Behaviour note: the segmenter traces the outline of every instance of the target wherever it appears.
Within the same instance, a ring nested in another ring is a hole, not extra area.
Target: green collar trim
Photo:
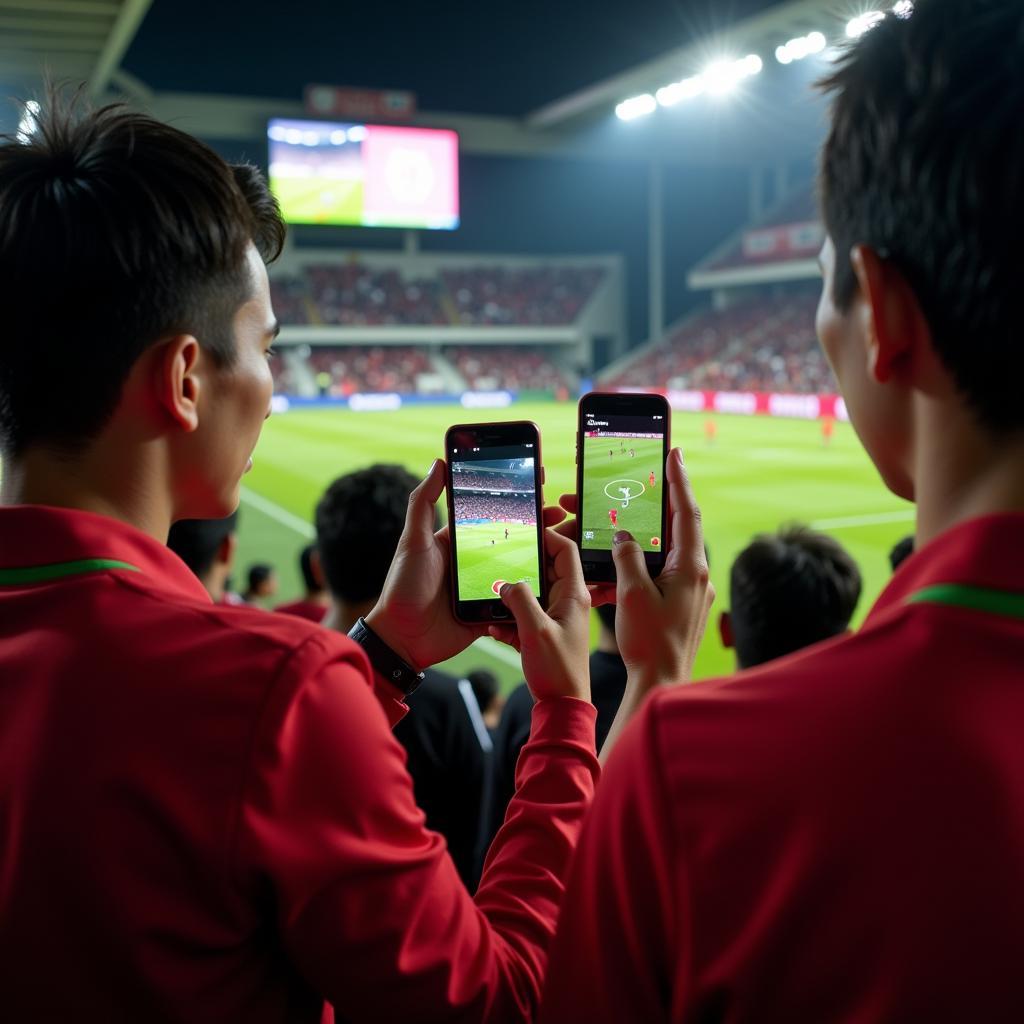
[[[1005,591],[960,584],[937,584],[918,591],[907,598],[908,603],[927,603],[962,608],[1015,618],[1024,619],[1024,593]]]
[[[48,582],[60,579],[92,573],[114,570],[141,571],[135,566],[120,560],[96,558],[20,568],[0,569],[0,586],[10,586]]]

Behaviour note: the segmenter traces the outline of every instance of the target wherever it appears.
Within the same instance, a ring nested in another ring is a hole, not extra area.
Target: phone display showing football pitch
[[[628,530],[645,551],[657,552],[662,549],[662,491],[664,487],[664,435],[637,436],[626,432],[617,432],[610,426],[606,429],[587,431],[583,437],[583,517],[581,525],[582,548],[610,551],[614,534],[619,530]]]
[[[457,595],[459,601],[495,600],[503,583],[527,582],[536,596],[540,594],[540,569],[538,551],[534,458],[528,457],[452,462],[452,492],[456,533]]]

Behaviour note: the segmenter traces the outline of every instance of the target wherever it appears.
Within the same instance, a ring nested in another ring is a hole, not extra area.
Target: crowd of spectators
[[[543,350],[524,348],[519,346],[505,347],[479,346],[452,346],[444,349],[443,354],[454,366],[472,390],[506,389],[510,390],[535,389],[539,390],[565,388],[568,384],[564,373]]]
[[[442,272],[442,280],[457,309],[458,323],[480,325],[557,325],[573,323],[603,277],[605,272],[599,267],[552,266],[519,268],[481,266]]]
[[[455,473],[455,487],[462,489],[470,489],[477,488],[491,490],[502,490],[523,491],[523,479],[518,480],[510,474],[460,470]]]
[[[536,520],[535,502],[533,498],[513,496],[484,494],[473,491],[462,490],[456,487],[454,494],[456,520],[486,519],[503,522],[520,522],[532,525]]]
[[[314,348],[308,358],[309,367],[315,375],[328,374],[331,380],[324,390],[344,395],[360,392],[388,392],[413,393],[417,391],[417,376],[431,372],[430,360],[423,349],[410,346],[332,346]]]
[[[396,268],[375,268],[354,260],[346,263],[306,265],[298,274],[278,274],[272,282],[272,297],[277,315],[283,324],[319,324],[351,326],[382,325],[563,325],[573,323],[604,277],[601,267],[541,266],[525,268],[481,266],[442,271],[436,275],[405,279]]]
[[[837,386],[816,338],[814,327],[816,295],[808,290],[754,300],[720,311],[709,311],[690,320],[663,345],[653,349],[606,383],[617,386],[670,387],[690,389],[770,391],[800,393],[832,393]]]

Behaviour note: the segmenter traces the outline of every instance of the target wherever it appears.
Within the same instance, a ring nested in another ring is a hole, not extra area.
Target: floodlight
[[[753,54],[749,54],[740,62],[745,72],[745,77],[752,76],[761,72],[763,68],[763,60],[757,55]]]
[[[805,37],[809,54],[816,54],[824,51],[827,45],[827,40],[823,33],[816,31],[810,33]]]
[[[883,12],[879,11],[869,11],[852,19],[847,23],[846,30],[846,35],[850,38],[858,38],[877,25],[885,16]]]
[[[780,64],[787,65],[793,62],[794,57],[790,54],[788,44],[776,47],[775,54],[776,59]]]
[[[914,6],[912,0],[898,0],[892,8],[892,12],[898,17],[903,18],[909,18],[913,12]]]
[[[339,129],[331,132],[329,137],[332,145],[343,145],[347,140],[347,135],[345,129]]]
[[[363,125],[354,125],[347,129],[347,137],[350,142],[361,142],[365,140],[367,136],[367,128]]]
[[[681,82],[674,82],[658,89],[655,95],[658,104],[665,107],[670,107],[683,100]]]
[[[628,121],[644,116],[653,112],[657,106],[657,101],[653,95],[645,93],[625,100],[618,104],[615,109],[616,114],[621,120]]]
[[[709,65],[700,77],[707,91],[715,95],[723,95],[730,92],[744,79],[760,72],[764,64],[759,56],[751,54],[741,59],[735,60],[719,60]]]
[[[29,100],[25,103],[23,113],[18,126],[16,137],[19,143],[27,144],[38,127],[37,116],[40,112],[40,104],[35,100]]]

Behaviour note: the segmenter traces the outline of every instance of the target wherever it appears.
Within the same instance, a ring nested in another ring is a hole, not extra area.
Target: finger
[[[572,519],[560,523],[552,529],[552,532],[566,538],[575,543],[578,535],[578,520]]]
[[[670,536],[671,548],[667,562],[671,562],[674,567],[688,565],[706,572],[707,566],[704,545],[701,515],[684,464],[681,450],[675,447],[670,454],[666,470],[670,504],[673,511]]]
[[[577,514],[578,504],[576,494],[564,494],[559,497],[559,505],[568,513],[573,515]]]
[[[615,565],[617,581],[616,587],[617,603],[621,603],[621,597],[630,590],[654,588],[648,571],[642,548],[628,531],[621,530],[614,533],[612,554]]]
[[[405,526],[403,532],[402,541],[407,544],[412,544],[419,548],[428,546],[433,541],[435,521],[435,506],[444,489],[445,471],[445,462],[436,458],[426,476],[410,495]]]
[[[512,647],[518,652],[520,648],[519,638],[517,630],[511,626],[505,626],[491,625],[487,627],[487,632],[489,636],[498,641]]]
[[[603,605],[616,603],[616,590],[614,585],[606,584],[588,584],[587,589],[590,595],[591,605],[595,608]]]
[[[552,598],[558,601],[571,599],[590,606],[589,594],[583,576],[582,566],[578,550],[573,540],[563,536],[554,531],[546,531],[546,547],[551,560]],[[549,605],[549,612],[554,618],[558,618],[552,601]]]
[[[512,613],[516,621],[516,626],[520,635],[530,635],[539,631],[547,621],[547,616],[527,583],[520,582],[515,584],[506,583],[501,588],[499,594],[502,601]]]
[[[543,525],[548,528],[556,526],[561,523],[566,519],[566,514],[564,510],[558,507],[545,507],[543,510]]]

